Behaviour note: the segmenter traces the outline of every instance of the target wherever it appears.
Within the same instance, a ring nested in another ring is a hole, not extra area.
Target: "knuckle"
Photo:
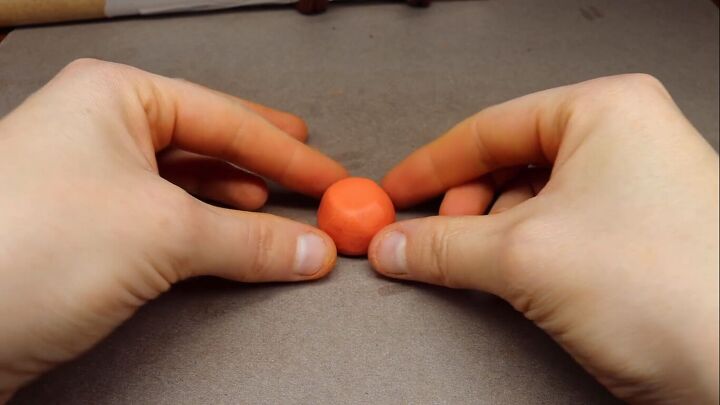
[[[97,112],[103,110],[100,105],[107,106],[108,102],[115,107],[122,99],[123,90],[128,88],[126,75],[121,65],[94,59],[84,58],[73,61],[60,71],[52,81],[63,87],[81,88],[82,92],[77,92],[76,99],[90,111]]]
[[[268,271],[272,262],[271,252],[275,242],[274,233],[269,225],[264,221],[253,221],[250,225],[247,234],[247,244],[249,248],[250,255],[247,266],[247,271],[244,278],[251,280],[260,280]]]
[[[637,97],[660,99],[664,100],[670,98],[666,89],[660,80],[651,75],[643,73],[634,73],[617,76],[614,85],[617,89],[615,93],[626,97],[631,94]]]
[[[101,77],[105,77],[116,72],[119,65],[104,61],[90,58],[81,58],[71,62],[62,69],[59,76],[64,77],[75,77],[83,79],[88,79]]]
[[[664,90],[664,86],[660,80],[654,76],[650,74],[644,73],[632,73],[616,76],[617,80],[623,84],[638,88],[654,90]]]
[[[433,230],[430,234],[430,239],[427,245],[430,248],[426,251],[430,254],[430,258],[426,261],[429,267],[426,272],[430,278],[429,282],[450,287],[454,286],[453,280],[451,276],[451,256],[452,258],[451,245],[452,233],[446,220],[435,225]]]
[[[674,103],[670,94],[658,79],[648,74],[638,73],[605,77],[588,81],[575,86],[563,103],[564,109],[567,113],[567,121],[580,127],[591,128],[606,122],[612,122],[611,117],[646,117],[653,108],[664,108]]]
[[[98,89],[104,90],[121,88],[128,83],[133,71],[138,70],[126,65],[89,58],[82,58],[72,61],[67,65],[58,73],[57,78],[64,81],[77,81]]]
[[[579,91],[577,99],[579,104],[583,105],[588,104],[594,106],[598,105],[608,107],[635,108],[639,105],[658,100],[665,102],[670,99],[670,95],[662,83],[658,79],[651,75],[643,73],[633,73],[607,77],[590,81],[583,86],[579,86]]]
[[[182,77],[177,76],[173,76],[172,79],[173,80],[177,82],[185,84],[194,85],[194,83]]]
[[[92,58],[79,58],[74,60],[67,64],[63,71],[68,72],[83,72],[87,70],[96,68],[102,65],[108,63],[101,60]]]

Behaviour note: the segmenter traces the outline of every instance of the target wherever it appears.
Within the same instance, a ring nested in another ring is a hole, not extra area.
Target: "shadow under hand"
[[[601,404],[618,404],[622,403],[601,385],[588,373],[548,335],[517,311],[509,304],[496,296],[472,290],[455,290],[442,287],[418,284],[417,287],[423,289],[426,294],[436,300],[447,304],[461,315],[458,319],[469,319],[473,321],[465,327],[475,327],[480,332],[489,330],[493,331],[493,336],[472,333],[473,339],[458,339],[457,343],[468,345],[467,349],[478,354],[478,360],[488,364],[497,364],[499,371],[494,377],[500,379],[505,378],[517,382],[524,378],[532,378],[532,384],[538,384],[538,378],[551,392],[572,392],[584,398],[582,402]],[[530,370],[528,370],[528,359],[532,359]],[[504,384],[498,380],[498,385]]]
[[[424,202],[403,210],[399,210],[397,213],[398,220],[400,220],[438,215],[440,205],[442,201],[442,196],[441,196],[424,201]]]
[[[270,190],[267,202],[266,203],[264,209],[270,210],[282,208],[286,209],[317,210],[319,204],[319,200],[285,189]]]
[[[276,283],[246,284],[213,277],[197,277],[178,283],[168,292],[140,308],[133,317],[117,328],[113,333],[84,355],[49,372],[26,388],[19,391],[12,400],[11,404],[58,403],[120,403],[125,401],[115,396],[125,388],[130,392],[137,391],[138,387],[150,386],[163,387],[168,379],[181,379],[184,368],[203,360],[196,354],[214,350],[231,340],[232,328],[246,327],[242,318],[248,312],[264,306],[266,301],[298,284],[290,283]],[[171,375],[160,373],[148,379],[148,370],[161,369],[166,373],[171,370]]]

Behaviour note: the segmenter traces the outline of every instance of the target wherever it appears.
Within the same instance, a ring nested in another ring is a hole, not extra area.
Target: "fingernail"
[[[327,246],[323,238],[313,233],[307,233],[299,236],[297,241],[294,265],[293,269],[296,274],[307,276],[313,275],[319,271],[325,262],[327,254]]]
[[[396,231],[390,231],[382,238],[377,249],[377,259],[381,272],[392,274],[403,274],[407,272],[406,253],[406,237],[403,233]]]

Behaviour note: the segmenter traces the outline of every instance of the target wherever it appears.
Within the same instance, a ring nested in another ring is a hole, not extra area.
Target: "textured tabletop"
[[[408,152],[437,136],[452,124],[488,105],[537,90],[613,73],[648,72],[663,80],[686,115],[718,149],[718,9],[708,0],[556,1],[488,0],[435,3],[428,9],[414,9],[402,4],[333,5],[326,14],[308,18],[291,9],[269,9],[65,25],[15,30],[0,45],[0,115],[9,111],[68,62],[79,57],[93,57],[131,64],[161,74],[191,80],[231,93],[305,116],[311,130],[311,144],[345,164],[353,174],[378,179]],[[244,285],[210,279],[193,280],[178,286],[148,306],[83,358],[53,371],[19,393],[14,403],[172,404],[225,403],[421,403],[554,404],[615,403],[614,399],[543,333],[502,301],[487,295],[391,281],[375,276],[366,260],[341,258],[333,274],[319,282],[300,284]],[[317,202],[278,190],[264,210],[314,224]],[[429,203],[400,217],[431,215],[437,207]]]

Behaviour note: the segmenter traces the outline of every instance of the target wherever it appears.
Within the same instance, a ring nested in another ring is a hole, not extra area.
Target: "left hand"
[[[213,275],[241,281],[299,281],[320,278],[331,270],[337,253],[330,237],[311,226],[268,215],[219,208],[203,203],[158,175],[158,167],[168,178],[196,194],[244,209],[259,208],[264,202],[268,191],[262,179],[227,163],[246,168],[297,191],[319,197],[328,186],[348,174],[338,163],[300,142],[308,136],[304,124],[299,118],[184,82],[155,75],[122,65],[83,59],[72,64],[0,122],[0,321],[0,401],[41,373],[88,350],[145,303],[165,291],[176,281],[199,275]],[[168,151],[156,158],[157,151]]]

